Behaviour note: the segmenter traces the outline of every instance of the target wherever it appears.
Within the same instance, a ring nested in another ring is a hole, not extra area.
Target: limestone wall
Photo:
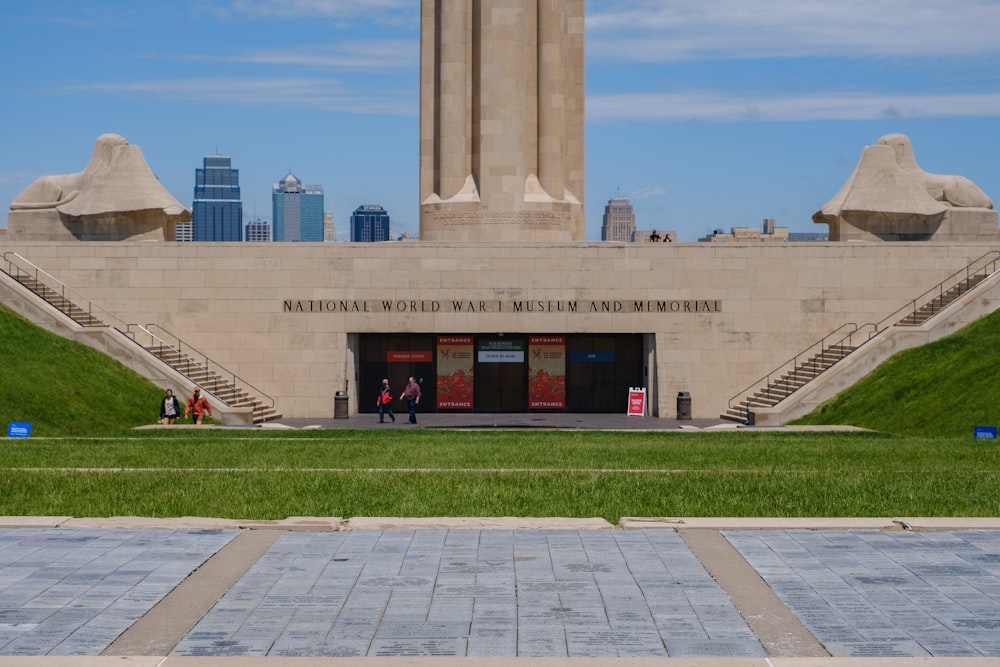
[[[991,249],[977,244],[900,243],[760,244],[492,244],[430,243],[335,244],[17,243],[7,238],[0,249],[21,254],[124,322],[162,326],[275,398],[280,412],[289,417],[332,417],[334,392],[348,390],[352,413],[357,408],[349,333],[639,333],[655,335],[655,363],[650,372],[654,413],[673,418],[677,392],[691,392],[694,417],[718,417],[730,397],[844,323],[876,322]]]

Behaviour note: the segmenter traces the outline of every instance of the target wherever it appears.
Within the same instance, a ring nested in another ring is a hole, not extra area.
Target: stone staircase
[[[98,327],[105,326],[104,322],[92,313],[84,310],[64,295],[49,287],[30,275],[19,272],[10,275],[21,284],[82,327]]]
[[[245,390],[238,382],[238,378],[229,373],[230,380],[222,376],[223,371],[216,372],[209,368],[210,362],[198,360],[193,356],[184,353],[163,341],[143,347],[150,353],[232,408],[252,410],[252,422],[258,424],[281,419],[282,415],[277,412],[272,400],[265,401]]]
[[[941,311],[960,297],[970,291],[988,277],[986,273],[969,276],[932,299],[898,321],[895,326],[919,326]]]
[[[971,291],[996,272],[1000,263],[1000,251],[991,251],[921,295],[905,306],[878,323],[861,325],[847,324],[838,329],[730,399],[728,408],[719,418],[750,425],[755,424],[754,410],[774,407],[818,377],[890,326],[918,327],[943,311],[958,299]],[[840,337],[846,328],[847,334]]]
[[[248,409],[252,411],[252,421],[257,424],[279,419],[283,416],[276,411],[273,399],[258,391],[258,395],[250,393],[251,385],[186,345],[191,354],[180,353],[181,344],[179,340],[176,348],[165,342],[142,326],[125,324],[109,313],[102,311],[55,278],[16,253],[5,253],[1,270],[41,299],[83,328],[111,328],[137,343],[147,352],[215,397],[229,407],[238,410]],[[150,343],[145,345],[136,340],[136,332],[149,337]]]
[[[745,424],[752,424],[754,411],[761,408],[773,407],[801,388],[853,352],[859,346],[858,339],[869,331],[867,327],[863,329],[853,325],[846,325],[851,329],[847,335],[828,345],[824,342],[829,336],[782,366],[776,371],[752,386],[758,388],[750,394],[743,391],[735,401],[731,398],[729,406],[720,418]],[[817,344],[819,349],[810,354]]]

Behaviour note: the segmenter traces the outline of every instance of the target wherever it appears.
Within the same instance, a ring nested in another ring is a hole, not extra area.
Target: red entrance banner
[[[473,367],[474,349],[472,336],[439,336],[437,340],[437,351],[438,355],[436,396],[438,410],[471,410],[473,406]]]
[[[528,387],[529,409],[550,410],[564,410],[566,406],[565,378],[566,370],[566,353],[565,336],[532,336],[528,338],[529,350],[529,378]]]

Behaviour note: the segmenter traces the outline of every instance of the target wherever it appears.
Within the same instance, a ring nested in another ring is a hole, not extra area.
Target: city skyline
[[[631,199],[638,229],[676,229],[679,241],[692,242],[718,228],[753,226],[768,217],[794,232],[826,232],[810,218],[844,184],[865,146],[894,131],[910,135],[918,162],[928,172],[966,175],[996,201],[1000,198],[1000,172],[993,159],[1000,130],[999,4],[960,0],[945,5],[927,0],[840,3],[714,0],[696,4],[647,0],[587,0],[586,5],[586,239],[599,241],[603,208],[610,198]],[[411,0],[346,3],[341,0],[292,0],[278,4],[248,0],[204,0],[169,3],[76,3],[43,0],[0,8],[0,53],[11,63],[31,63],[0,74],[4,124],[0,146],[0,199],[5,207],[38,176],[81,171],[99,134],[114,131],[138,146],[163,185],[182,203],[191,207],[191,173],[204,156],[221,152],[239,166],[244,212],[267,211],[274,177],[289,168],[324,186],[327,206],[338,220],[347,220],[357,206],[377,200],[392,214],[394,231],[418,234],[419,3]]]

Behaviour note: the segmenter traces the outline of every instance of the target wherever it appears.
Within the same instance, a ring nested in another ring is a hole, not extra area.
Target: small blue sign
[[[8,438],[26,438],[30,436],[32,425],[31,423],[23,422],[10,422],[9,425],[7,435]]]
[[[997,439],[997,427],[976,426],[974,429],[974,435],[975,439]]]
[[[615,362],[615,351],[571,351],[569,357],[570,362],[575,363],[611,363]]]

